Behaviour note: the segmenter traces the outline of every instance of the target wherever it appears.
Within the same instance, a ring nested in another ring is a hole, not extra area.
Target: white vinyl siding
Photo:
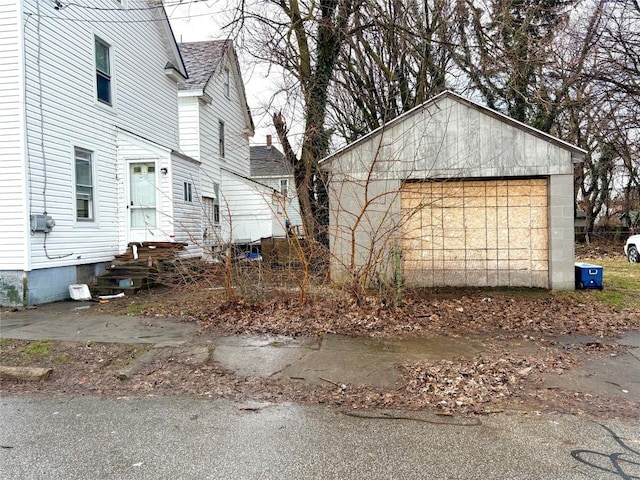
[[[28,258],[26,250],[30,240],[27,223],[29,218],[25,188],[26,183],[24,139],[23,83],[22,72],[23,67],[22,46],[22,16],[20,10],[20,2],[0,2],[0,88],[0,137],[2,141],[2,158],[0,162],[0,229],[2,233],[2,248],[0,248],[0,270],[20,270],[28,268]]]
[[[200,111],[198,98],[194,96],[184,96],[180,95],[178,103],[179,107],[179,128],[180,150],[183,154],[187,155],[197,160],[202,161],[199,135],[200,123]]]
[[[200,199],[200,188],[199,165],[186,160],[174,158],[172,163],[173,167],[174,225],[175,241],[188,243],[187,256],[195,256],[202,255],[203,237],[202,218],[204,214],[204,206]],[[190,186],[192,200],[185,199],[186,190]]]
[[[238,77],[234,75],[226,56],[223,65],[210,79],[206,86],[204,93],[213,100],[209,104],[200,103],[200,159],[207,170],[207,163],[214,163],[211,176],[215,182],[219,183],[221,165],[218,140],[219,136],[219,122],[224,121],[225,150],[224,161],[224,168],[244,176],[249,176],[249,139],[247,135],[248,127],[245,118],[245,106],[242,102],[241,89],[238,85]],[[224,94],[224,83],[225,79],[224,68],[230,68],[230,95],[227,99]]]
[[[47,9],[47,16],[33,17],[25,24],[26,98],[29,157],[31,211],[37,213],[47,212],[57,222],[47,240],[48,259],[43,248],[44,235],[33,235],[32,259],[34,268],[105,261],[121,251],[126,242],[124,188],[120,183],[125,176],[116,147],[116,126],[170,149],[178,149],[177,86],[164,75],[164,66],[168,59],[161,23],[155,21],[157,12],[146,10],[132,12],[140,22],[124,23],[113,22],[122,13],[89,9],[76,9],[72,17],[91,21],[68,22],[64,20],[69,14]],[[94,207],[100,207],[100,215],[92,228],[75,228],[75,182],[72,163],[74,145],[81,145],[99,153],[94,166],[96,195]],[[111,89],[118,108],[108,108],[96,101],[95,37],[108,42],[111,47]],[[25,0],[24,14],[37,12],[36,0]],[[146,1],[128,1],[129,7],[145,7]],[[103,6],[103,2],[89,2],[89,6]]]
[[[303,232],[302,220],[298,198],[295,191],[294,180],[292,176],[285,179],[278,177],[253,177],[253,179],[263,184],[281,192],[282,192],[282,181],[286,180],[288,188],[288,193],[286,201],[286,216],[289,220],[291,225],[299,232]]]
[[[277,200],[277,193],[271,189],[223,170],[222,174],[224,188],[222,194],[222,236],[225,240],[231,238],[233,242],[240,243],[254,242],[264,237],[279,236],[284,236],[285,230],[285,220],[284,215],[278,213],[278,201],[274,201],[274,193]],[[233,217],[229,218],[228,211],[232,212]]]
[[[242,101],[242,87],[238,85],[239,78],[236,73],[226,56],[220,67],[211,77],[204,90],[206,101],[198,99],[198,91],[180,91],[180,134],[181,152],[201,161],[201,196],[217,200],[218,220],[216,235],[224,241],[228,241],[230,225],[242,232],[241,237],[251,236],[253,228],[257,232],[273,232],[272,220],[265,208],[264,199],[255,197],[251,190],[248,194],[247,185],[236,178],[227,186],[229,176],[221,174],[221,166],[228,170],[247,177],[250,173],[249,162],[249,140],[247,134],[249,128],[245,114],[246,106]],[[268,218],[260,212],[260,227],[255,227],[249,205],[244,205],[247,196],[249,204],[256,201],[262,211],[267,213]],[[224,160],[220,157],[220,122],[224,122]],[[202,212],[202,224],[208,223],[206,212]],[[229,96],[225,94],[227,90],[227,79]],[[228,218],[231,211],[234,218]],[[240,209],[237,213],[236,206]]]

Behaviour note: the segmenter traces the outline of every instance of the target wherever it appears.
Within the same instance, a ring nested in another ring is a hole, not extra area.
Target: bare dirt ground
[[[237,400],[290,401],[325,404],[353,408],[433,408],[442,414],[463,413],[488,413],[508,410],[531,411],[558,411],[599,416],[640,417],[640,403],[628,399],[545,386],[544,375],[560,375],[597,356],[615,357],[624,351],[615,338],[639,327],[639,312],[630,310],[620,311],[589,300],[589,291],[579,298],[532,290],[433,290],[408,292],[402,307],[390,306],[373,296],[359,306],[341,293],[325,289],[314,291],[307,303],[301,306],[292,290],[270,290],[261,302],[226,301],[222,289],[191,287],[157,289],[98,306],[101,312],[112,314],[172,317],[200,325],[201,335],[191,340],[192,345],[206,345],[205,339],[212,334],[268,334],[307,337],[333,333],[354,336],[404,337],[409,336],[473,336],[485,345],[483,353],[471,358],[434,362],[409,363],[402,366],[402,381],[397,389],[386,390],[327,381],[325,387],[298,382],[236,376],[208,359],[198,361],[170,349],[142,365],[134,375],[124,380],[118,378],[119,370],[139,358],[150,347],[112,344],[82,344],[62,342],[34,342],[7,340],[2,341],[2,364],[10,365],[54,366],[55,372],[49,380],[36,383],[1,381],[0,394],[25,392],[52,395],[66,394],[124,396],[185,394],[205,398],[224,397]],[[581,339],[567,349],[567,335]]]

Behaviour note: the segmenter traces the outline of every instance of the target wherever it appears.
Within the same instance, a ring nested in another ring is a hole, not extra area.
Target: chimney
[[[272,135],[266,135],[266,144],[267,148],[271,148],[272,144]]]

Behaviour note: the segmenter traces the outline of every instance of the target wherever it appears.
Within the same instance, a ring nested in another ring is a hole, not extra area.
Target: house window
[[[97,37],[95,37],[95,57],[96,79],[96,92],[98,101],[112,106],[112,87],[111,64],[111,47],[106,43]]]
[[[224,93],[226,97],[226,98],[230,98],[230,70],[227,68],[225,68],[224,75]]]
[[[208,230],[212,226],[215,224],[214,213],[214,206],[215,202],[214,198],[203,196],[203,203],[205,223],[204,227]]]
[[[281,179],[280,182],[280,192],[286,199],[288,196],[288,187],[289,187],[288,183],[288,179]]]
[[[207,224],[205,228],[212,226],[218,226],[220,222],[219,192],[218,185],[214,183],[214,197],[203,197],[203,201],[205,217]]]
[[[214,192],[213,215],[213,221],[216,225],[220,224],[220,196],[219,185],[214,183]]]
[[[94,221],[94,190],[92,176],[93,152],[80,148],[74,148],[75,166],[76,209],[76,219],[82,221]]]
[[[224,122],[220,121],[219,122],[219,153],[221,158],[225,158],[225,126]]]
[[[193,202],[193,194],[192,189],[193,191],[192,184],[189,182],[183,182],[183,198],[185,202]]]

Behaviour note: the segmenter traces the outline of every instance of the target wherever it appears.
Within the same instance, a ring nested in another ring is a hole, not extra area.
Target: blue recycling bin
[[[602,266],[586,263],[575,263],[575,285],[576,289],[596,289],[603,290],[603,268]]]

